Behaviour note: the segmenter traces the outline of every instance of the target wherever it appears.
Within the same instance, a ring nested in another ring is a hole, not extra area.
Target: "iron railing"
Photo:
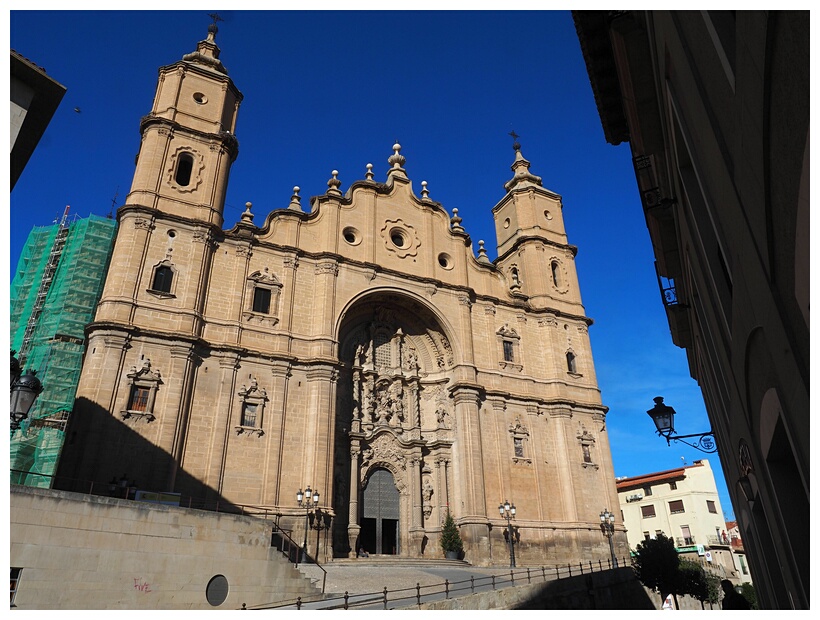
[[[527,568],[513,570],[496,575],[478,577],[471,575],[469,579],[442,582],[423,586],[418,582],[414,587],[389,590],[386,586],[380,591],[352,594],[346,590],[343,595],[316,599],[305,599],[301,596],[291,600],[268,604],[249,606],[242,604],[241,610],[286,609],[320,609],[324,610],[339,609],[392,609],[403,607],[419,606],[423,603],[469,595],[478,592],[496,590],[514,586],[544,582],[613,569],[612,561],[608,558],[606,562],[600,560],[596,563],[591,561],[547,567]],[[631,566],[631,559],[621,558],[618,565],[623,567]]]

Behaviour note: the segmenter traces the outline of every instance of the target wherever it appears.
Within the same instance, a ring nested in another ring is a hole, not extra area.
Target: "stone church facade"
[[[599,512],[618,505],[606,423],[607,408],[601,403],[574,263],[576,248],[569,244],[563,226],[561,197],[543,187],[516,143],[507,193],[493,209],[499,258],[490,262],[481,243],[477,255],[459,219],[430,198],[424,182],[419,197],[406,173],[400,145],[394,145],[386,180],[376,181],[371,167],[342,194],[335,172],[324,194],[303,205],[296,187],[290,205],[257,221],[250,202],[235,227],[223,230],[223,209],[230,168],[239,151],[234,129],[242,96],[221,64],[213,25],[206,39],[180,61],[161,68],[153,110],[141,120],[141,143],[131,192],[118,212],[119,229],[105,286],[94,322],[87,328],[87,350],[60,475],[104,483],[124,472],[140,488],[226,502],[279,515],[280,523],[301,542],[306,520],[295,499],[297,489],[317,489],[329,529],[323,538],[311,533],[308,549],[322,560],[354,556],[357,549],[409,557],[442,557],[438,539],[446,512],[453,514],[464,541],[464,559],[478,565],[508,563],[506,525],[497,508],[505,499],[517,504],[514,534],[518,563],[534,565],[608,559],[610,550],[600,528]],[[626,534],[619,527],[615,552],[627,554]]]

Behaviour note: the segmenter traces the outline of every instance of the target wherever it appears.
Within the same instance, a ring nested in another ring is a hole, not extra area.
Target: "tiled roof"
[[[616,483],[617,491],[619,492],[660,482],[669,482],[675,480],[680,480],[686,478],[686,469],[693,467],[701,467],[702,465],[699,461],[691,466],[679,468],[632,477],[620,479]]]

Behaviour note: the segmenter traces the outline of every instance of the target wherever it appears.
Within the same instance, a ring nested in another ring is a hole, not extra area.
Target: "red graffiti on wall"
[[[150,584],[146,582],[138,578],[134,578],[134,588],[142,592],[147,593],[151,593]]]

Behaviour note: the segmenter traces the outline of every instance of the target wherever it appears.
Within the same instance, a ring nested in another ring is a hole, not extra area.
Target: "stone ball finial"
[[[373,165],[372,163],[368,163],[367,165],[366,163],[366,172],[365,176],[366,180],[373,180],[374,176],[374,174],[372,170],[373,169]]]
[[[246,222],[252,222],[254,216],[251,212],[252,202],[245,202],[245,210],[241,216],[241,221]]]
[[[290,200],[289,209],[301,211],[301,198],[299,194],[300,190],[300,186],[293,186],[293,193]]]
[[[388,159],[388,163],[392,166],[393,169],[401,169],[405,162],[406,162],[406,158],[400,154],[401,145],[396,141],[392,148],[394,152]]]
[[[328,192],[333,192],[340,193],[339,187],[341,186],[341,181],[337,177],[339,173],[338,170],[333,169],[331,173],[332,178],[327,181],[328,188]]]

